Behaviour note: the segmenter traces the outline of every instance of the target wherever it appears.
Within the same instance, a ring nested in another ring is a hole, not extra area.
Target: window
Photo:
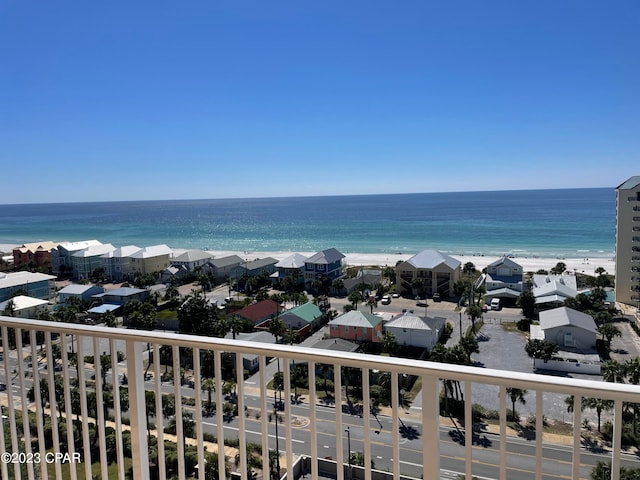
[[[344,332],[347,333],[349,332],[349,326],[345,326],[344,328]]]

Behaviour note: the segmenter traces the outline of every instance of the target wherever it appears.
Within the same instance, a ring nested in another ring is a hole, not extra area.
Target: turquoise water
[[[521,256],[562,257],[613,257],[615,241],[615,192],[613,188],[409,194],[249,199],[233,199],[55,204],[0,205],[0,243],[15,244],[39,240],[74,241],[94,238],[118,246],[132,244],[140,246],[164,243],[176,248],[206,248],[214,250],[258,251],[315,251],[333,246],[344,252],[377,253],[415,253],[426,248],[435,248],[447,253],[496,255],[510,253]]]

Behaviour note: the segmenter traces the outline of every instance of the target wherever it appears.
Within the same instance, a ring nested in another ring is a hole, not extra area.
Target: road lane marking
[[[262,433],[249,430],[245,430],[245,433],[254,434],[260,436],[262,435]],[[239,428],[228,426],[224,426],[223,428],[236,431],[239,431]],[[300,440],[294,439],[292,437],[291,441],[297,443],[304,444],[305,442]],[[202,424],[207,424],[212,426],[216,426],[216,424],[211,422],[204,422],[203,420]],[[279,440],[280,439],[286,439],[287,438],[280,435],[278,435]],[[275,435],[268,434],[268,437],[275,438]]]

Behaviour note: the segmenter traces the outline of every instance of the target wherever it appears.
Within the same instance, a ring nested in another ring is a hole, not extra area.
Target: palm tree
[[[476,331],[475,323],[476,319],[481,317],[483,312],[482,311],[481,307],[472,303],[467,307],[467,308],[465,312],[470,317],[472,324],[472,330],[474,334]]]
[[[467,359],[468,364],[472,364],[471,353],[479,353],[479,345],[477,339],[473,335],[469,335],[462,338],[459,343],[466,353]]]
[[[640,358],[636,357],[632,359],[627,360],[624,364],[625,373],[630,384],[636,385],[640,384]],[[637,426],[638,403],[633,403],[632,406],[634,414],[633,415],[633,433],[635,434]]]
[[[590,398],[583,398],[583,402],[582,409],[586,408],[595,409],[597,414],[597,427],[599,434],[601,431],[601,415],[603,411],[607,411],[612,409],[615,403],[611,400],[605,400],[597,398]]]
[[[212,392],[215,391],[215,382],[213,378],[203,378],[201,385],[202,390],[204,390],[208,393],[207,412],[210,413],[212,409]]]
[[[603,339],[607,346],[607,348],[610,348],[613,337],[621,337],[622,335],[620,330],[614,325],[610,323],[604,323],[598,327],[598,332],[602,335]]]
[[[528,392],[524,389],[522,389],[507,387],[506,392],[512,402],[512,415],[514,421],[518,421],[518,416],[515,407],[516,402],[520,402],[524,406],[526,403],[525,396]]]
[[[601,374],[604,381],[608,382],[619,383],[625,383],[626,370],[624,364],[620,363],[615,360],[607,360],[601,367]]]
[[[398,351],[400,347],[394,334],[386,330],[383,337],[383,351],[387,353],[392,356]]]
[[[362,296],[360,292],[356,290],[354,290],[349,294],[348,299],[355,309],[357,309],[357,304],[362,300]]]

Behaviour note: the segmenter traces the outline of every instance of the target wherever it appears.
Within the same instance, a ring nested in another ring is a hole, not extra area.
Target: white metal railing
[[[76,468],[84,470],[85,478],[93,478],[92,463],[99,463],[99,476],[103,478],[125,478],[129,461],[134,479],[148,479],[150,468],[156,468],[160,479],[170,476],[165,467],[165,421],[162,414],[155,414],[155,429],[149,435],[147,391],[154,391],[156,413],[163,410],[162,394],[171,384],[163,384],[160,362],[161,346],[184,347],[193,354],[193,365],[195,438],[198,466],[205,466],[205,438],[201,383],[201,352],[212,351],[216,401],[215,426],[217,452],[224,452],[224,438],[236,434],[239,442],[237,459],[218,455],[218,472],[224,472],[227,465],[235,460],[242,479],[248,478],[249,455],[244,447],[250,437],[243,409],[250,398],[246,392],[248,388],[258,389],[262,478],[269,478],[269,450],[275,447],[271,438],[267,366],[269,359],[279,357],[283,371],[284,398],[291,399],[291,361],[307,363],[309,375],[308,412],[309,439],[304,454],[311,458],[311,479],[318,480],[318,460],[323,458],[320,437],[328,434],[320,428],[327,410],[319,406],[320,396],[316,389],[317,365],[332,365],[334,373],[334,399],[342,399],[342,369],[350,367],[361,369],[363,405],[370,405],[370,373],[376,370],[390,373],[391,399],[400,399],[399,375],[416,375],[422,381],[422,408],[418,424],[421,428],[422,478],[435,480],[441,476],[440,403],[441,378],[463,382],[465,398],[471,398],[473,384],[495,385],[499,390],[499,447],[496,478],[508,479],[507,418],[507,387],[514,387],[536,392],[535,429],[541,433],[544,419],[543,392],[552,392],[575,396],[575,405],[580,405],[582,398],[595,397],[614,401],[611,479],[618,479],[621,462],[622,403],[640,399],[640,388],[635,386],[494,370],[385,357],[156,332],[68,324],[0,317],[3,352],[1,380],[8,388],[0,396],[5,421],[0,422],[0,448],[3,454],[1,466],[2,478],[63,478],[63,470],[70,469],[70,479],[78,478]],[[232,434],[226,429],[223,409],[222,356],[225,352],[235,353],[238,415],[237,433]],[[178,379],[181,368],[180,349],[173,347],[171,362],[173,367],[177,458],[177,476],[182,479],[187,477],[185,461],[186,434],[183,430],[183,385]],[[286,400],[278,435],[285,439],[279,445],[288,478],[294,478],[294,462],[301,440],[294,439],[292,404]],[[400,408],[389,410],[392,429],[386,446],[393,461],[389,475],[395,480],[405,475],[401,470]],[[361,411],[364,466],[361,471],[365,479],[374,478],[371,465],[375,438],[372,413],[366,407]],[[573,438],[570,478],[581,478],[581,410],[577,407],[573,414]],[[351,463],[344,453],[342,401],[332,415],[336,466]],[[256,386],[244,383],[242,355],[257,355],[259,359],[259,380]],[[464,474],[470,479],[475,473],[473,435],[464,435]],[[535,435],[535,467],[531,478],[541,479],[544,473],[543,435]],[[53,353],[56,343],[64,351],[77,351],[77,367],[62,361],[62,371],[58,373]],[[122,423],[123,413],[119,399],[121,374],[127,375],[128,426]],[[29,388],[38,393],[46,379],[48,407],[37,393],[31,403],[27,397]],[[157,465],[151,465],[149,451],[151,437],[157,438]],[[100,356],[105,350],[111,354],[110,373],[102,371]],[[464,425],[473,425],[471,400],[464,404]],[[113,393],[113,405],[104,410],[105,396],[110,389]],[[83,355],[94,355],[94,366],[87,368]],[[88,400],[95,389],[96,407],[90,412]],[[336,468],[336,480],[345,480],[345,469]],[[131,431],[130,446],[123,441],[123,429]],[[117,362],[117,352],[122,347],[126,358],[125,362]],[[15,331],[15,349],[10,349],[10,328]],[[44,427],[51,424],[52,438],[48,441]],[[145,367],[154,373],[152,381],[145,378]],[[29,416],[35,416],[35,431],[33,436]],[[197,468],[197,478],[204,478],[205,468]],[[107,425],[115,430],[115,436],[107,437]],[[78,410],[81,421],[74,425],[73,417]],[[154,359],[153,365],[145,365],[151,352]],[[79,394],[74,397],[72,386],[76,382]],[[29,346],[23,345],[23,334],[29,341]],[[60,421],[66,423],[59,436]],[[111,411],[112,422],[104,417]]]

